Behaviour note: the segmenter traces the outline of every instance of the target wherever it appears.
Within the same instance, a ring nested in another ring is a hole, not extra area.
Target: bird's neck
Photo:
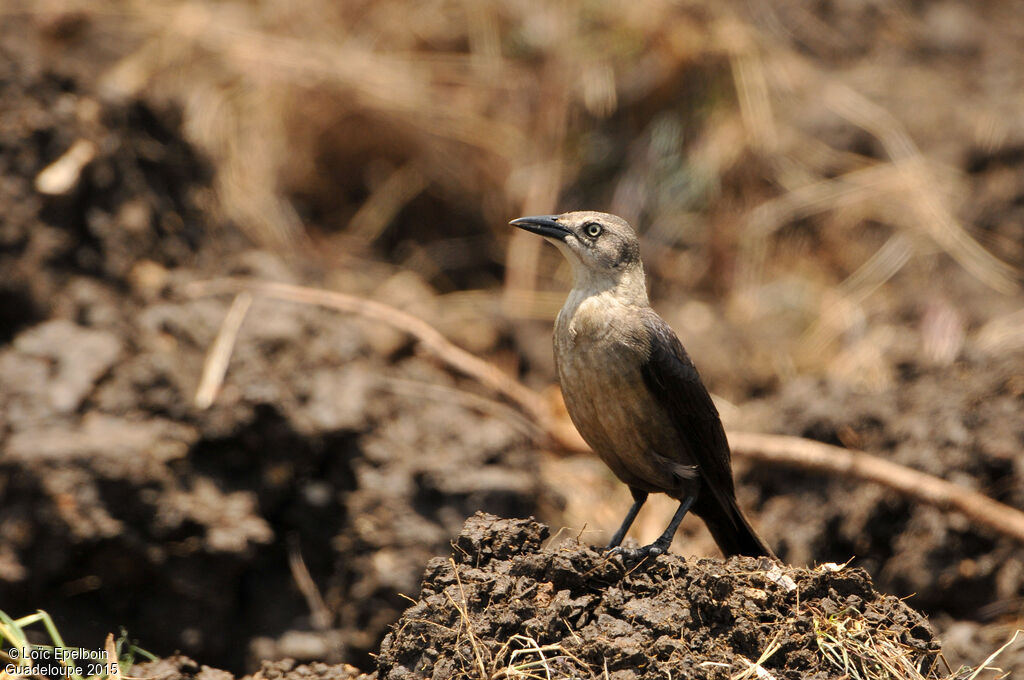
[[[600,276],[576,269],[574,284],[555,322],[555,347],[556,361],[575,350],[582,343],[620,342],[625,329],[630,326],[629,321],[638,310],[649,306],[642,267],[615,277],[608,276],[606,271]]]
[[[574,284],[566,303],[566,307],[577,307],[586,301],[597,302],[605,302],[610,305],[632,307],[649,307],[643,268],[638,264],[611,277],[606,271],[596,272],[585,266],[574,266]]]

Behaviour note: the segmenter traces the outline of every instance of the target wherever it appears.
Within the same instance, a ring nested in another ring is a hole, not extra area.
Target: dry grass
[[[641,1],[624,8],[619,3],[457,2],[304,3],[300,10],[281,0],[249,2],[131,1],[112,6],[80,0],[53,0],[32,9],[44,24],[62,13],[80,13],[124,37],[125,54],[101,79],[109,96],[171,100],[183,107],[186,133],[213,161],[221,210],[258,243],[325,257],[343,271],[364,268],[365,257],[386,258],[445,292],[477,297],[478,315],[494,313],[498,285],[503,316],[515,319],[550,319],[559,307],[568,274],[561,259],[536,238],[506,228],[509,217],[586,206],[619,212],[644,230],[655,296],[672,321],[673,299],[716,296],[716,327],[708,335],[712,350],[721,337],[758,338],[756,346],[743,339],[731,369],[760,384],[802,372],[822,373],[861,389],[881,390],[894,384],[893,348],[915,342],[937,348],[927,356],[948,364],[966,343],[990,353],[1024,345],[1019,322],[993,342],[989,332],[976,338],[964,329],[990,321],[956,299],[946,305],[949,323],[888,331],[871,322],[891,317],[906,291],[890,285],[901,275],[922,293],[948,288],[940,256],[956,261],[969,278],[1013,300],[1021,273],[983,248],[998,241],[964,220],[972,179],[932,153],[950,136],[973,137],[959,146],[997,151],[1023,141],[1024,134],[996,114],[1007,105],[997,94],[969,98],[939,74],[902,73],[898,61],[821,59],[821,33],[836,33],[810,13],[783,0],[752,9],[745,3]],[[887,45],[922,38],[922,19],[891,12],[877,40],[880,60]],[[919,103],[868,83],[935,78],[934,101]],[[986,44],[1013,43],[1017,29],[993,19]],[[925,106],[961,126],[947,131],[916,120]],[[1010,60],[1024,68],[1024,50]]]
[[[822,657],[852,680],[923,680],[939,677],[932,671],[935,666],[932,655],[927,652],[909,647],[901,642],[903,631],[893,630],[883,626],[869,624],[858,611],[846,610],[842,614],[827,617],[820,613],[814,613],[815,631],[818,648]]]
[[[532,680],[556,680],[560,678],[600,678],[604,673],[578,658],[558,643],[541,646],[534,638],[524,635],[513,635],[495,652],[490,680],[498,680],[509,678],[524,678]],[[558,663],[558,670],[552,668],[552,663]]]
[[[556,680],[574,678],[599,678],[599,672],[557,643],[541,646],[534,638],[520,634],[513,635],[499,646],[495,640],[480,640],[474,632],[474,622],[455,560],[449,560],[457,581],[459,601],[449,592],[445,591],[450,604],[459,613],[459,626],[455,648],[460,651],[463,646],[461,642],[464,638],[472,652],[472,658],[463,658],[464,672],[456,677],[476,678],[480,680],[496,680],[510,678],[521,678],[533,680]]]
[[[861,57],[835,58],[835,50],[858,43],[799,4],[782,0],[770,3],[646,0],[634,3],[455,2],[311,2],[296,6],[283,0],[246,2],[53,0],[35,5],[14,3],[46,27],[66,15],[86,16],[98,36],[116,32],[125,53],[101,78],[108,96],[170,100],[183,107],[186,133],[213,161],[221,210],[256,241],[283,250],[316,248],[341,267],[359,267],[359,256],[386,257],[447,291],[502,285],[503,313],[514,318],[551,318],[567,274],[558,257],[537,240],[507,229],[509,217],[576,207],[607,209],[622,214],[645,230],[656,292],[715,292],[734,331],[772,326],[767,351],[747,356],[757,376],[819,371],[869,389],[885,388],[893,379],[886,353],[895,340],[864,332],[865,320],[892,312],[888,282],[909,268],[924,288],[937,282],[936,255],[945,254],[985,287],[1015,296],[1021,273],[989,252],[963,217],[972,186],[963,171],[932,157],[952,134],[993,152],[1024,141],[1024,133],[999,114],[1014,108],[1012,89],[966,98],[962,84],[941,73],[913,73],[891,55],[899,45],[928,37],[922,17],[883,11],[875,40]],[[1024,69],[1019,30],[991,10],[984,44]],[[921,103],[892,90],[907,81],[929,89],[935,100]],[[959,347],[954,326],[941,340],[954,349],[936,355],[943,362]],[[1003,252],[1013,252],[1012,238],[1003,237]]]
[[[974,680],[979,677],[1005,678],[1009,676],[993,665],[1000,654],[1013,645],[1022,631],[1017,631],[1009,641],[991,654],[975,668],[962,667],[954,671],[947,669],[944,673],[932,653],[910,647],[902,641],[904,634],[896,627],[890,628],[885,624],[870,624],[857,610],[847,609],[839,614],[828,616],[814,611],[815,632],[819,651],[824,659],[851,680]]]
[[[724,295],[726,321],[739,329],[774,327],[767,353],[748,357],[757,376],[819,370],[867,389],[885,388],[892,378],[885,352],[895,341],[863,332],[865,320],[891,310],[886,283],[910,267],[927,287],[937,254],[945,253],[985,287],[1014,296],[1020,272],[989,253],[961,217],[970,182],[962,171],[933,160],[921,141],[935,147],[943,135],[914,122],[914,103],[858,87],[899,71],[814,57],[829,53],[813,35],[834,32],[838,46],[851,41],[788,1],[769,4],[647,1],[635,3],[439,2],[418,5],[398,0],[342,3],[220,2],[128,0],[115,6],[78,0],[56,0],[32,9],[44,23],[63,13],[82,13],[98,26],[113,25],[130,48],[103,77],[104,90],[114,97],[142,96],[175,101],[184,108],[186,133],[213,159],[221,210],[257,242],[284,249],[302,249],[314,238],[338,265],[357,267],[355,257],[384,255],[450,291],[487,284],[504,267],[503,310],[513,318],[551,317],[566,273],[561,261],[539,241],[506,229],[509,217],[582,206],[609,209],[631,219],[648,233],[649,269],[663,291],[712,290]],[[958,111],[965,134],[975,122],[988,149],[1016,143],[1010,123],[992,128],[1003,103],[997,96],[961,101],[952,82],[928,105]],[[924,30],[918,18],[892,12],[881,15],[890,34],[913,39]],[[995,22],[991,44],[1013,44],[1015,28]],[[955,326],[941,340],[954,349],[936,355],[944,362],[958,347]],[[850,146],[852,135],[878,151]]]

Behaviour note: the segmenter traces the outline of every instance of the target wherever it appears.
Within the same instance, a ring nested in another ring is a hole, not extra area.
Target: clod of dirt
[[[778,679],[839,678],[886,658],[911,663],[927,676],[940,649],[925,618],[894,597],[877,593],[864,570],[826,565],[813,570],[781,567],[769,561],[744,558],[687,560],[673,553],[634,565],[570,540],[558,548],[544,548],[549,529],[534,520],[507,520],[479,513],[467,521],[450,559],[433,559],[426,569],[419,601],[407,611],[384,640],[377,660],[380,679],[478,677],[504,677],[527,671],[537,677],[682,678],[728,678],[750,668],[750,677],[759,677],[755,663]]]

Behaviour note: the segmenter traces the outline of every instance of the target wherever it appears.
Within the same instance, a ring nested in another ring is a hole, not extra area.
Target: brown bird
[[[774,556],[743,515],[736,502],[728,443],[718,412],[694,365],[673,330],[649,305],[637,235],[626,221],[614,215],[590,211],[518,218],[510,224],[540,235],[557,246],[573,267],[574,285],[557,318],[554,331],[554,351],[559,380],[569,415],[585,441],[629,488],[635,501],[608,547],[635,557],[666,553],[683,518],[689,509],[703,519],[725,555]],[[620,544],[648,496],[659,491],[681,502],[665,532],[652,544],[636,550],[621,549]]]

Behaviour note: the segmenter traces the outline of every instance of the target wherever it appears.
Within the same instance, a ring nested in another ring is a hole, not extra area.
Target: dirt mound
[[[727,678],[758,663],[777,678],[838,678],[847,670],[872,662],[879,655],[899,652],[927,674],[937,657],[938,645],[926,620],[895,597],[877,593],[864,570],[823,567],[815,570],[784,568],[749,558],[687,560],[673,553],[633,565],[572,541],[556,549],[544,548],[548,528],[534,520],[505,520],[480,513],[469,519],[455,543],[452,559],[432,559],[426,571],[419,601],[406,611],[382,645],[377,667],[380,678],[448,677],[491,677],[495,673],[531,670],[536,676],[635,678]]]

